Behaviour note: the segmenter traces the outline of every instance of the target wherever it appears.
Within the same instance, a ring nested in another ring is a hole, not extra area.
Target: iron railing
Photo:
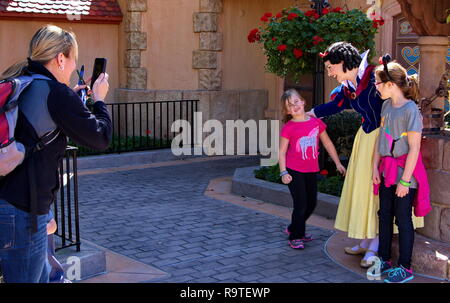
[[[100,152],[79,146],[79,155],[94,155],[149,150],[167,148],[171,147],[171,141],[176,135],[170,131],[172,123],[177,120],[186,120],[193,126],[194,121],[194,114],[198,109],[198,100],[182,100],[178,101],[163,101],[143,102],[121,103],[108,103],[107,106],[111,117],[113,129],[113,139],[108,149]],[[193,138],[193,128],[191,126],[191,138]]]
[[[57,224],[57,229],[55,235],[60,237],[61,241],[57,245],[55,250],[58,250],[69,247],[75,246],[78,253],[81,245],[80,237],[79,218],[78,185],[77,166],[77,147],[67,146],[65,157],[59,162],[60,198],[58,202],[58,198],[54,204],[54,217]]]

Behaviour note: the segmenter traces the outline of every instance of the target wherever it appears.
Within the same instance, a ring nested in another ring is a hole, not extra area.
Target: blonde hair
[[[418,101],[420,96],[418,79],[417,74],[411,75],[413,76],[408,76],[406,69],[396,62],[390,62],[387,64],[388,74],[386,72],[383,65],[379,65],[375,70],[376,76],[384,83],[389,81],[395,83],[402,91],[405,98],[410,99],[416,102]]]
[[[34,35],[30,42],[29,47],[28,56],[31,60],[36,61],[44,65],[46,64],[59,55],[57,54],[63,53],[65,57],[69,57],[72,50],[76,60],[78,56],[78,46],[75,35],[75,33],[64,30],[58,26],[50,25],[46,25],[38,30]],[[0,79],[4,79],[23,75],[24,69],[28,64],[27,60],[15,63],[4,71],[1,76]]]
[[[297,90],[292,88],[293,89],[286,90],[281,97],[281,106],[282,118],[282,122],[285,123],[291,120],[292,119],[292,115],[287,113],[286,102],[287,102],[294,96],[298,96],[301,100],[305,101],[304,99]]]

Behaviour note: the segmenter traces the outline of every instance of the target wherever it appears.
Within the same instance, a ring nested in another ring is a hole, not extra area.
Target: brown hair
[[[285,123],[291,120],[292,119],[292,115],[288,114],[286,106],[286,102],[288,102],[294,95],[298,96],[301,100],[305,101],[304,99],[297,90],[292,88],[293,89],[286,90],[281,97],[281,108],[282,118],[282,122]]]
[[[46,25],[38,30],[34,35],[29,44],[28,56],[31,60],[39,62],[44,65],[51,61],[53,59],[57,57],[59,53],[63,53],[68,58],[73,49],[75,58],[78,58],[78,46],[75,35],[74,33],[64,30],[57,26],[51,25]],[[14,64],[5,70],[1,75],[0,80],[23,75],[24,69],[28,64],[27,60],[25,60]]]
[[[418,101],[420,96],[418,80],[417,75],[408,76],[406,69],[396,62],[390,62],[387,64],[388,74],[386,72],[383,65],[379,65],[375,70],[376,76],[384,83],[388,82],[392,82],[396,84],[402,91],[405,98],[410,99],[416,102]]]

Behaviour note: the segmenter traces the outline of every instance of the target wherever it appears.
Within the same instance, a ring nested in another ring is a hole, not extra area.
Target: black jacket
[[[30,212],[30,186],[28,178],[30,163],[33,162],[37,176],[36,180],[37,194],[37,215],[48,214],[51,205],[54,201],[59,187],[58,168],[59,162],[64,156],[67,145],[67,136],[78,144],[97,150],[102,150],[107,148],[111,140],[112,134],[111,120],[105,103],[101,101],[95,102],[92,113],[84,106],[79,97],[71,88],[57,81],[55,77],[40,63],[29,60],[27,72],[41,74],[52,80],[34,80],[19,98],[19,114],[15,134],[16,140],[28,147],[33,147],[38,142],[43,130],[50,125],[55,126],[61,130],[59,136],[42,150],[31,153],[16,169],[0,180],[0,198],[25,211]],[[38,120],[46,120],[50,120],[43,123]],[[48,93],[40,93],[45,89]]]

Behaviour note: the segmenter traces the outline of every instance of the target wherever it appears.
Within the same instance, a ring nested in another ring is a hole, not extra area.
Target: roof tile
[[[25,17],[30,17],[39,18],[39,16],[46,18],[51,16],[60,19],[65,18],[65,14],[82,15],[81,22],[86,21],[94,21],[98,22],[107,21],[120,22],[123,16],[119,5],[116,0],[33,0],[0,0],[0,18],[5,17],[12,17],[16,18]]]

